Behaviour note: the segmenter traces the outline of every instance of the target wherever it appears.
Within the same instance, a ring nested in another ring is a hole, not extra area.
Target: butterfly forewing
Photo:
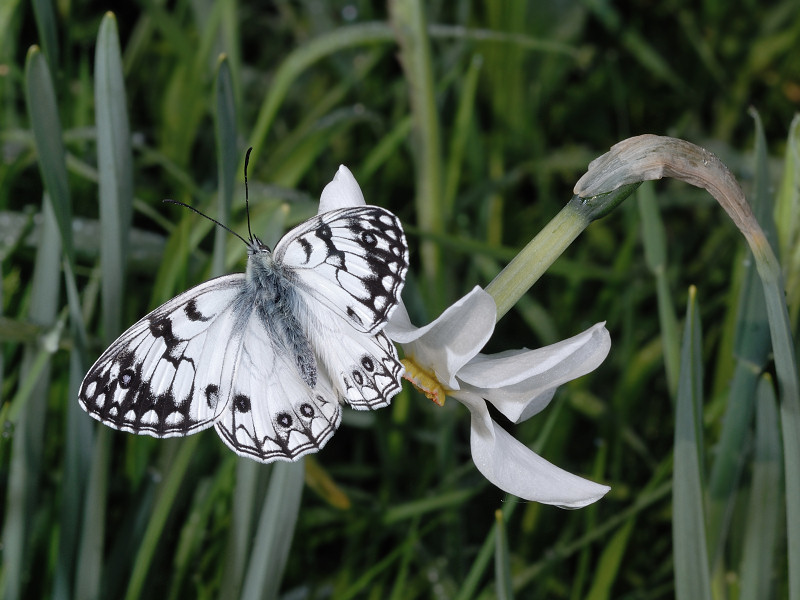
[[[391,213],[377,206],[362,206],[331,211],[314,217],[289,232],[275,248],[275,259],[295,272],[299,289],[341,317],[357,331],[373,333],[381,330],[399,300],[408,265],[408,251],[400,221]]]
[[[237,327],[233,304],[244,284],[244,275],[236,274],[211,280],[177,296],[137,322],[109,347],[90,369],[83,381],[79,395],[80,403],[90,415],[115,428],[136,433],[145,433],[159,437],[182,435],[210,426],[220,413],[229,394],[242,333]]]

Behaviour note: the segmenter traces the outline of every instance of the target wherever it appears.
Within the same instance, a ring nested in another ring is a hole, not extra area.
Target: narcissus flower
[[[479,353],[495,329],[496,307],[493,298],[478,286],[468,294],[444,311],[441,316],[427,326],[418,328],[413,325],[402,303],[394,312],[385,330],[391,339],[401,344],[405,354],[406,377],[435,402],[442,404],[446,395],[462,403],[471,413],[471,450],[473,461],[484,476],[499,488],[525,499],[568,508],[579,508],[600,499],[610,488],[581,478],[551,464],[510,435],[490,417],[487,401],[513,422],[519,423],[544,409],[552,398],[558,386],[594,370],[605,358],[610,348],[610,337],[602,322],[575,336],[547,347],[534,350],[521,349],[492,354]]]

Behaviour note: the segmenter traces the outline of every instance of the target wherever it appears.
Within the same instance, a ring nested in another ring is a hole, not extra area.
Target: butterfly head
[[[271,253],[271,248],[262,241],[256,236],[252,236],[248,244],[248,255],[252,256],[263,253]]]

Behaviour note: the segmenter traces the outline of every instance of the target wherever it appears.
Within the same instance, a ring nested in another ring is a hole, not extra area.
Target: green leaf
[[[110,343],[122,331],[122,309],[124,305],[128,242],[132,216],[133,194],[133,161],[119,41],[115,16],[107,12],[100,25],[96,46],[95,65],[95,99],[101,232],[102,310],[105,342]]]
[[[273,465],[269,488],[261,513],[245,576],[241,599],[246,600],[257,600],[261,598],[276,598],[292,544],[304,482],[304,466],[302,461],[291,463],[278,462]]]
[[[773,597],[771,591],[775,567],[775,552],[778,541],[781,501],[777,491],[781,489],[781,447],[777,405],[771,377],[765,374],[759,382],[757,400],[755,452],[751,489],[747,512],[747,519],[740,576],[741,586],[740,600],[759,600]]]
[[[230,225],[231,208],[233,200],[235,178],[239,155],[237,147],[237,116],[231,68],[228,58],[223,55],[218,62],[215,91],[216,95],[215,126],[217,149],[218,190],[218,220],[225,225]],[[225,273],[225,251],[228,234],[223,228],[217,228],[215,234],[212,275],[217,276]]]
[[[47,62],[39,49],[34,45],[28,52],[25,69],[26,81],[26,101],[39,161],[39,169],[50,199],[58,225],[65,255],[70,263],[74,265],[74,253],[72,239],[72,213],[65,158],[66,154],[62,139],[62,130],[54,87]]]
[[[681,354],[681,367],[676,407],[673,485],[673,557],[675,565],[676,599],[681,600],[711,599],[710,578],[706,537],[705,507],[703,503],[702,414],[702,360],[700,323],[696,303],[696,289],[690,288]]]
[[[497,596],[498,600],[513,600],[513,588],[511,576],[511,569],[508,543],[505,524],[502,510],[495,510],[495,520],[497,528],[495,538],[495,581]]]

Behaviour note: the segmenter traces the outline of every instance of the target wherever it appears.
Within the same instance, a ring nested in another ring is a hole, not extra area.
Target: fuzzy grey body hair
[[[276,262],[267,247],[256,241],[249,251],[245,285],[239,299],[244,325],[248,319],[254,316],[259,319],[266,330],[270,332],[272,341],[283,351],[294,358],[294,363],[303,381],[313,389],[317,382],[317,365],[313,350],[307,336],[296,315],[304,315],[308,313],[296,292],[291,270]]]

